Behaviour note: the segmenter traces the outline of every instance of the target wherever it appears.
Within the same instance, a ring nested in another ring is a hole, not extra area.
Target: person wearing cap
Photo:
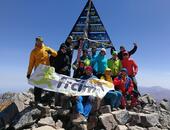
[[[137,90],[138,92],[137,86],[137,82],[135,77],[138,71],[138,67],[136,63],[133,59],[129,57],[129,54],[126,50],[123,54],[123,59],[121,63],[122,63],[122,67],[127,69],[128,73],[128,75],[132,80],[134,84],[135,90]]]
[[[104,72],[107,67],[107,62],[106,53],[106,49],[104,48],[102,48],[96,59],[96,64],[97,64],[95,68],[96,71],[97,69],[97,77],[100,78],[103,74],[104,76]]]
[[[112,77],[113,79],[117,76],[118,76],[119,73],[122,67],[121,61],[119,60],[117,54],[118,54],[117,51],[113,51],[112,54],[112,58],[108,59],[107,62],[108,67],[111,69],[112,73]]]
[[[67,46],[65,44],[61,44],[61,45],[58,51],[58,55],[55,57],[51,56],[50,59],[50,65],[54,67],[55,68],[55,72],[61,74],[69,76],[70,75],[69,72],[70,61],[69,56],[65,53],[67,53]]]
[[[27,78],[29,79],[33,69],[35,69],[39,66],[38,65],[42,64],[46,65],[50,65],[49,56],[51,55],[55,57],[56,55],[57,57],[57,52],[54,50],[46,46],[43,42],[43,38],[39,36],[35,39],[35,48],[31,51],[29,63],[27,74]],[[41,89],[37,87],[34,88],[35,102],[36,102],[40,101],[41,97],[42,89]]]
[[[87,122],[87,120],[92,109],[92,103],[93,97],[91,96],[80,96],[76,97],[76,109],[77,115],[76,119],[73,120],[73,123],[76,123]],[[93,70],[91,66],[86,66],[85,69],[85,75],[80,77],[80,79],[86,80],[91,78],[95,78],[97,77],[93,76]]]
[[[123,95],[122,97],[121,104],[122,108],[125,108],[130,105],[131,102],[130,103],[127,101],[131,101],[131,99],[133,94],[134,86],[132,80],[128,75],[128,70],[126,68],[122,68],[119,74],[114,80],[113,82],[115,86],[115,89],[121,91],[122,95]]]
[[[114,90],[110,90],[109,93],[108,91],[104,98],[104,100],[107,105],[111,105],[111,109],[114,110],[115,110],[120,106],[120,102],[122,95],[123,94],[119,91]],[[111,78],[112,72],[110,68],[106,68],[104,75],[104,77],[103,75],[100,79],[106,80],[107,81],[113,83],[112,76]]]
[[[126,50],[124,46],[120,46],[120,52],[118,54],[118,58],[121,60],[123,60],[123,54]],[[137,49],[137,44],[135,43],[133,43],[134,46],[132,50],[131,51],[127,51],[129,55],[129,57],[135,53]]]

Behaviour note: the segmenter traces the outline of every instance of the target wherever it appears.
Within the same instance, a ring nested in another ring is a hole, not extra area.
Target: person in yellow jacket
[[[39,66],[38,65],[42,64],[46,65],[50,65],[49,59],[49,55],[51,55],[55,57],[56,55],[57,57],[57,52],[54,50],[46,46],[45,45],[43,42],[42,36],[41,38],[40,36],[36,38],[35,48],[31,51],[29,63],[27,74],[27,78],[29,79],[33,69],[35,69]],[[35,87],[34,89],[35,101],[36,103],[36,101],[40,101],[41,97],[42,89]]]
[[[119,91],[113,90],[109,90],[111,91],[107,92],[104,98],[105,103],[106,105],[110,105],[112,110],[113,111],[119,109],[121,97],[122,97],[122,93]],[[101,79],[102,79],[107,81],[113,83],[112,76],[111,78],[112,72],[113,71],[109,68],[106,68],[105,73],[104,71],[104,76],[101,76],[100,80]]]

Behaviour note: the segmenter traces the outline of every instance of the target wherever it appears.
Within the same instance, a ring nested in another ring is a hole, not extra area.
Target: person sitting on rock
[[[104,100],[107,105],[111,105],[111,109],[114,110],[118,109],[119,105],[120,107],[120,102],[122,95],[123,94],[119,91],[114,90],[110,90],[109,93],[108,91],[104,98]],[[112,72],[110,68],[106,68],[106,69],[104,74],[105,75],[100,78],[103,79],[109,82],[113,83],[112,77],[111,76]]]
[[[75,124],[85,122],[87,122],[87,120],[92,109],[92,103],[93,97],[91,96],[79,96],[77,97],[76,98],[76,110],[77,114],[76,119],[73,120],[74,125]],[[95,78],[97,77],[93,76],[93,70],[91,66],[86,66],[85,69],[85,75],[80,78],[86,80],[91,78]]]
[[[126,68],[122,68],[120,74],[119,73],[118,77],[115,78],[113,82],[115,86],[115,89],[121,91],[123,95],[121,100],[121,104],[122,108],[125,108],[131,106],[131,99],[133,98],[133,94],[134,86],[132,80],[128,75],[128,72]]]

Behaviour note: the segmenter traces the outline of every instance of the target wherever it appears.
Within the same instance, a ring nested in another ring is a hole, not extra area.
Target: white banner
[[[52,67],[44,65],[39,65],[32,75],[28,81],[28,83],[34,86],[41,88],[45,90],[57,92],[62,93],[68,96],[88,96],[90,95],[96,97],[103,98],[109,90],[114,90],[114,88],[113,84],[104,80],[102,80],[95,78],[91,78],[87,80],[77,79],[73,78],[63,75],[55,73],[55,69]]]

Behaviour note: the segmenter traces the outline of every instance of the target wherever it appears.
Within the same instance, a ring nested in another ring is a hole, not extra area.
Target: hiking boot
[[[80,113],[78,114],[77,115],[76,119],[73,119],[72,123],[76,125],[77,124],[78,125],[79,124],[83,124],[87,123],[87,119],[81,114]]]
[[[112,111],[117,111],[117,109],[116,108],[112,108]]]

